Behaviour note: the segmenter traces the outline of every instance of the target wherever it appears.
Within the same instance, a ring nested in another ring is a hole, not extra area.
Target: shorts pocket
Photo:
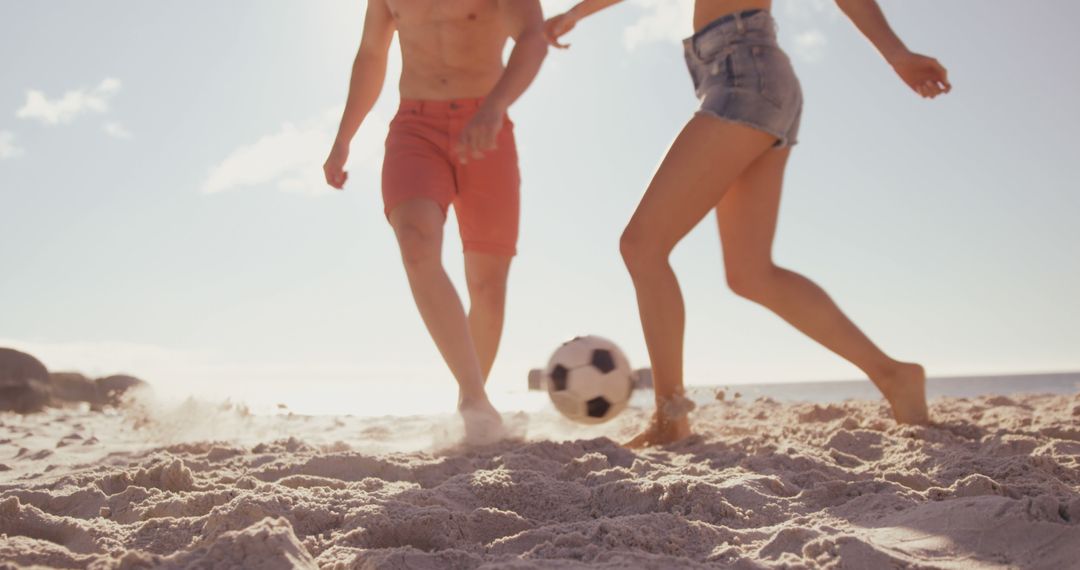
[[[722,86],[726,88],[736,89],[744,86],[746,82],[746,65],[738,60],[735,48],[729,48],[719,53],[703,64],[702,73],[705,77],[702,84],[708,87]]]
[[[785,54],[778,49],[770,46],[755,45],[749,47],[751,58],[754,64],[758,91],[763,98],[779,108],[783,106],[794,82],[794,73]]]
[[[699,37],[693,41],[691,48],[696,54],[697,58],[703,61],[713,61],[724,56],[724,51],[729,51],[733,44],[732,38],[719,33],[711,32]]]

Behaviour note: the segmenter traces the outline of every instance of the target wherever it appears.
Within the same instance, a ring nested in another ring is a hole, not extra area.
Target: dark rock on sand
[[[100,399],[98,387],[96,383],[82,374],[74,372],[51,373],[50,380],[54,404],[87,402],[94,406],[99,403]]]
[[[113,375],[96,380],[98,395],[102,403],[108,405],[117,405],[121,404],[123,395],[131,390],[145,388],[150,385],[144,381],[134,377],[126,375]]]
[[[31,355],[7,348],[0,348],[0,411],[13,411],[21,413],[29,413],[41,411],[49,402],[51,397],[51,390],[48,371],[42,363]]]
[[[92,380],[79,373],[71,372],[53,373],[50,378],[52,389],[52,405],[59,405],[85,402],[90,404],[92,409],[100,409],[108,405],[116,406],[122,403],[123,395],[132,389],[148,386],[146,382],[128,375],[115,375]]]

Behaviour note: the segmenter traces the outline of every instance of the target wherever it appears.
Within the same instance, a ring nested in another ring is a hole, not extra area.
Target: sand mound
[[[205,418],[219,430],[215,441],[196,430],[183,435],[169,413],[138,417],[142,430],[131,430],[131,417],[59,409],[34,417],[0,415],[0,506],[0,563],[58,568],[390,568],[804,568],[1067,568],[1080,558],[1080,397],[1020,396],[1010,398],[946,399],[933,404],[937,427],[896,427],[878,402],[786,405],[765,399],[749,403],[721,401],[702,407],[693,416],[700,435],[665,449],[634,453],[614,444],[645,419],[647,411],[633,410],[598,431],[573,431],[548,415],[533,416],[527,439],[471,449],[432,449],[430,435],[446,418],[367,419],[252,416],[237,408],[220,408]],[[415,446],[421,432],[429,434],[427,446]],[[552,434],[569,433],[595,437],[566,439]]]

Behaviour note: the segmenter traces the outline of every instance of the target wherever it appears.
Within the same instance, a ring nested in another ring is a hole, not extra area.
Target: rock
[[[73,403],[86,402],[94,406],[100,402],[97,384],[80,373],[70,372],[51,373],[50,380],[52,391],[53,402],[57,404],[62,403]]]
[[[0,348],[0,411],[14,411],[20,413],[40,412],[50,401],[51,393],[48,370],[42,363],[31,355],[7,348]]]
[[[96,382],[99,396],[104,404],[117,406],[121,404],[123,399],[123,395],[134,389],[149,387],[149,384],[144,381],[134,377],[126,375],[115,375],[97,379]]]

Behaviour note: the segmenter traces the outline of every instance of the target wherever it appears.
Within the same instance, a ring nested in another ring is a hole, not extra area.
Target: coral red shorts
[[[450,205],[454,206],[464,250],[510,256],[515,254],[518,235],[520,199],[520,177],[512,122],[507,117],[497,140],[497,149],[485,153],[483,158],[471,158],[464,165],[459,161],[455,146],[463,129],[479,107],[481,99],[439,101],[402,100],[398,113],[390,124],[382,173],[384,207],[387,217],[398,204],[415,199],[428,199],[437,202],[446,215]]]

